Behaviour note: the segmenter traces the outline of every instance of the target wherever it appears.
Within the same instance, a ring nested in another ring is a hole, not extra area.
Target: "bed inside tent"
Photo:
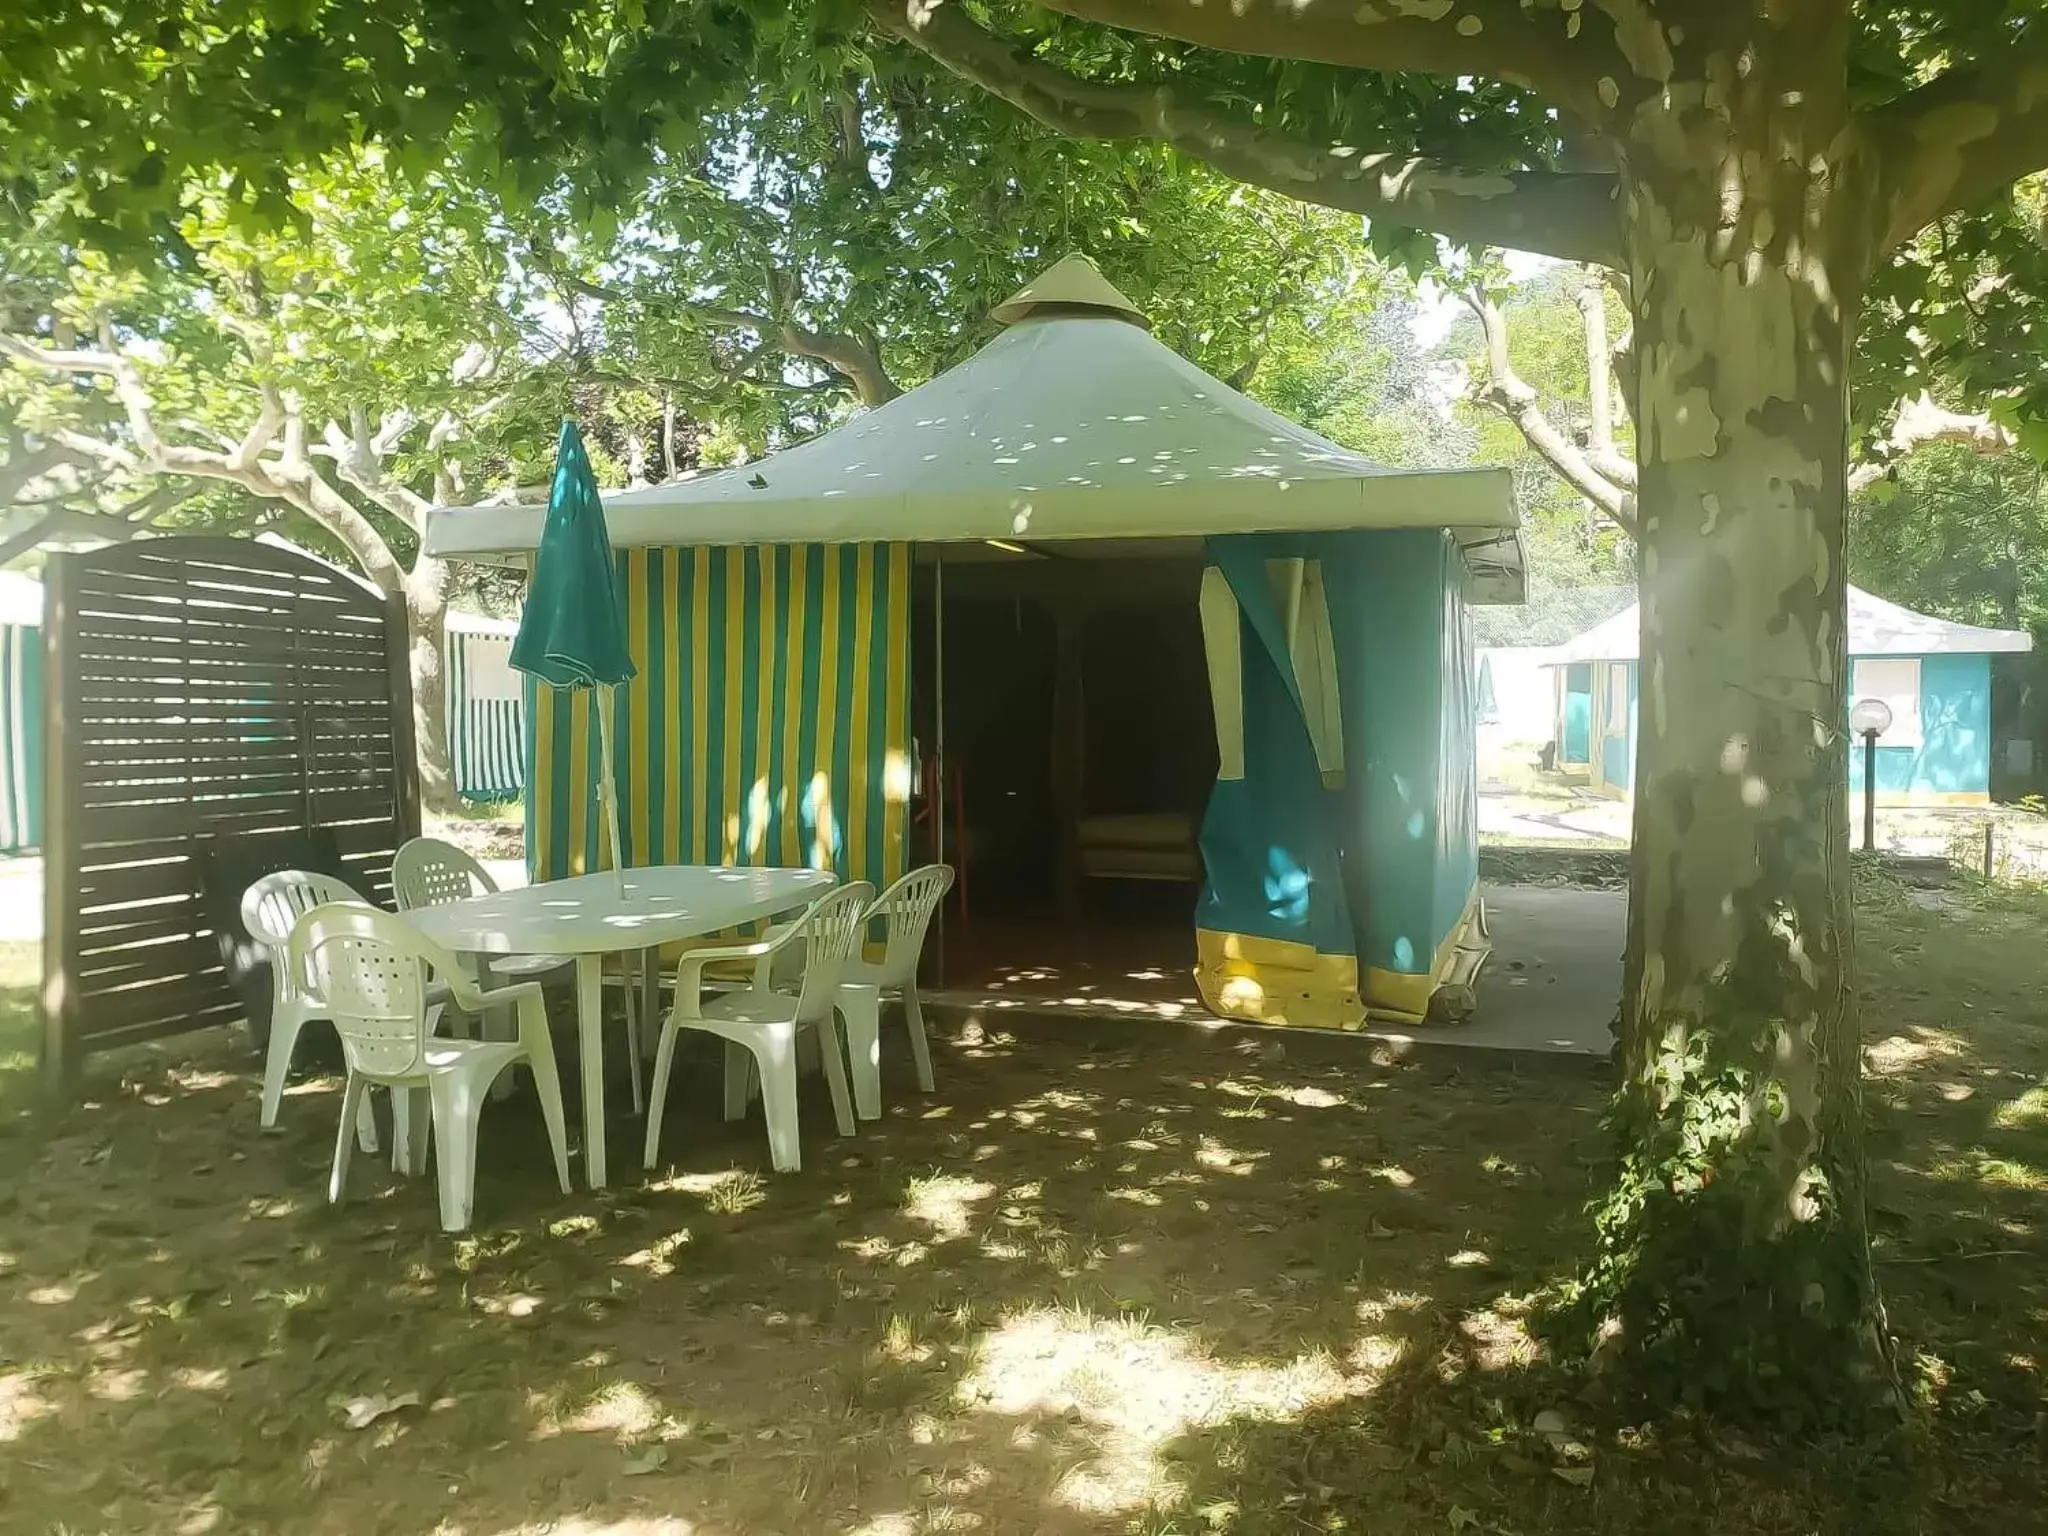
[[[1082,258],[1068,257],[995,311],[1004,331],[961,366],[842,427],[753,464],[605,497],[640,675],[619,695],[616,766],[629,862],[807,864],[884,884],[918,861],[952,862],[962,877],[931,960],[939,986],[1335,1028],[1463,1010],[1486,943],[1477,880],[1473,603],[1521,600],[1521,547],[1505,471],[1385,471],[1237,393],[1153,339],[1137,309]],[[558,877],[605,861],[593,794],[598,736],[587,698],[539,689],[529,703],[528,856],[535,878]],[[427,547],[451,557],[519,559],[538,543],[540,509],[484,506],[432,512]]]

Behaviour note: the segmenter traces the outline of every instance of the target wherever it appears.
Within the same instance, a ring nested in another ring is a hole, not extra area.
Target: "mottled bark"
[[[1887,1348],[1867,1251],[1857,1027],[1853,1011],[1843,702],[1848,361],[1875,191],[1818,90],[1811,115],[1785,109],[1782,83],[1732,89],[1733,67],[1714,82],[1676,83],[1635,111],[1628,162],[1629,255],[1635,317],[1642,633],[1634,853],[1622,1039],[1624,1180],[1603,1227],[1603,1269],[1627,1345],[1721,1377],[1720,1390],[1755,1399],[1794,1375],[1838,1378],[1845,1362],[1880,1366]]]
[[[447,729],[446,622],[448,607],[448,568],[444,561],[421,554],[403,586],[410,629],[409,650],[416,750],[422,806],[446,813],[461,809],[454,777]]]

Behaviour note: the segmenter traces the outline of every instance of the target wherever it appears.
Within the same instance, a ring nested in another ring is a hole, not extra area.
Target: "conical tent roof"
[[[1078,254],[1070,254],[1020,289],[990,312],[993,319],[1007,326],[1036,315],[1093,311],[1103,315],[1122,317],[1149,329],[1149,321],[1138,308],[1106,279],[1092,261]]]
[[[615,546],[876,541],[977,544],[1208,536],[1233,532],[1442,527],[1457,531],[1478,580],[1476,595],[1519,600],[1521,555],[1507,470],[1401,471],[1384,469],[1237,392],[1172,351],[1132,321],[1143,316],[1087,263],[1069,258],[998,308],[1020,317],[974,356],[936,379],[832,431],[751,464],[604,497]],[[433,555],[475,555],[532,550],[540,535],[540,508],[435,508],[424,533]]]

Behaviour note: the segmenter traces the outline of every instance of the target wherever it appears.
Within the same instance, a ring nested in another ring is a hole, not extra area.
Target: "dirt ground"
[[[894,1035],[885,1040],[887,1117],[840,1141],[817,1094],[806,1100],[805,1172],[771,1176],[758,1121],[723,1126],[703,1063],[679,1078],[660,1171],[599,1196],[557,1194],[525,1093],[486,1111],[475,1233],[440,1235],[430,1179],[410,1185],[360,1157],[349,1203],[323,1204],[338,1094],[331,1077],[299,1083],[275,1135],[256,1130],[256,1076],[236,1042],[201,1036],[99,1063],[81,1105],[55,1118],[31,1108],[27,951],[14,950],[0,1038],[0,1528],[10,1532],[242,1532],[761,1536],[771,1533],[1115,1533],[1948,1532],[2040,1529],[2048,1458],[2048,1004],[2040,987],[2040,901],[1995,895],[1936,913],[1889,902],[1866,918],[1863,952],[1877,1256],[1922,1418],[1885,1445],[1773,1446],[1687,1423],[1626,1424],[1595,1412],[1524,1327],[1539,1288],[1572,1264],[1603,1151],[1601,1069],[1377,1064],[1353,1041],[1238,1040],[1160,1023],[1075,1031],[956,1019],[937,1046],[940,1094],[916,1096]],[[1543,1411],[1564,1415],[1567,1437],[1536,1432]]]

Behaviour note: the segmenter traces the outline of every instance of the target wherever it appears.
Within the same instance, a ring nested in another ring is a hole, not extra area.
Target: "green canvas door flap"
[[[1398,529],[1321,534],[1314,541],[1329,579],[1336,650],[1343,671],[1343,706],[1349,765],[1343,810],[1344,866],[1356,927],[1359,984],[1367,1009],[1376,1015],[1411,1020],[1423,1017],[1445,983],[1459,977],[1469,934],[1477,928],[1476,747],[1474,664],[1464,594],[1464,559],[1451,538],[1438,529]]]
[[[1237,676],[1235,722],[1230,697],[1219,693],[1219,743],[1234,730],[1241,745],[1241,777],[1218,778],[1200,837],[1207,878],[1198,915],[1198,982],[1210,1008],[1233,1017],[1330,1027],[1356,1027],[1364,1013],[1357,994],[1353,926],[1343,880],[1340,794],[1325,787],[1294,667],[1284,606],[1290,582],[1272,580],[1276,540],[1254,534],[1210,540],[1210,562],[1225,591],[1206,584],[1205,635],[1218,637],[1210,656],[1212,678]]]
[[[1224,581],[1233,591],[1240,580],[1249,591],[1257,587],[1253,565],[1262,564],[1271,604],[1261,601],[1247,613],[1301,713],[1325,787],[1337,788],[1343,780],[1344,752],[1338,679],[1322,561],[1302,553],[1273,553],[1282,546],[1277,536],[1265,536],[1268,551],[1262,559],[1254,555]]]

